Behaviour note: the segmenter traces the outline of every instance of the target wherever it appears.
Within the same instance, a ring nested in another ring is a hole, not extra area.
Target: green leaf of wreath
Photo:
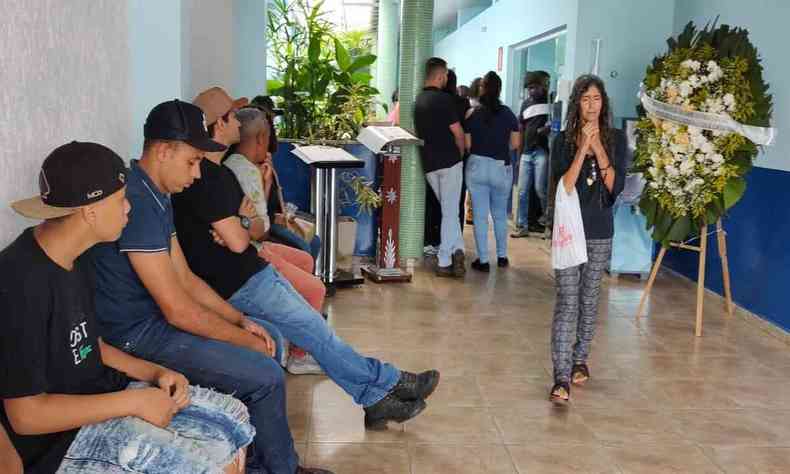
[[[723,194],[725,209],[729,209],[739,201],[745,192],[746,188],[746,182],[741,178],[735,178],[730,180],[729,180],[725,186]]]

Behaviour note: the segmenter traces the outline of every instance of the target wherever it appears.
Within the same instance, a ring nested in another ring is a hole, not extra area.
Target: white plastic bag
[[[578,195],[575,186],[570,194],[566,193],[564,184],[561,180],[557,186],[555,205],[555,212],[553,224],[552,245],[552,268],[557,269],[564,269],[583,264],[587,262],[586,242]]]

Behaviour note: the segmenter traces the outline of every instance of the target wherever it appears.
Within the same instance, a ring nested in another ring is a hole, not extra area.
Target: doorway
[[[524,78],[527,71],[543,70],[550,74],[550,86],[549,93],[550,101],[557,89],[558,82],[565,70],[566,43],[566,27],[563,26],[509,47],[509,56],[511,67],[509,67],[508,89],[506,95],[506,102],[514,112],[519,112],[522,101],[526,98],[526,92],[524,86]]]

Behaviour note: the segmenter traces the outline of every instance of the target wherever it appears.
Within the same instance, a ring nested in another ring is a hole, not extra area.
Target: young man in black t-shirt
[[[464,133],[453,98],[442,90],[446,84],[448,72],[447,63],[441,58],[430,58],[426,64],[426,77],[424,90],[416,97],[414,112],[414,121],[417,134],[425,143],[420,149],[426,179],[438,199],[442,213],[437,275],[445,277],[462,277],[465,273],[464,242],[458,214],[461,195],[463,171],[462,157],[465,151]]]
[[[136,358],[106,344],[99,336],[94,304],[93,272],[83,253],[97,243],[116,240],[125,226],[130,207],[125,195],[127,170],[121,158],[107,148],[98,144],[72,142],[53,151],[43,164],[39,179],[40,196],[11,204],[15,210],[26,217],[45,219],[40,225],[26,230],[0,254],[0,305],[3,309],[4,329],[0,333],[0,419],[29,473],[75,472],[117,466],[133,468],[145,465],[146,472],[162,472],[166,469],[197,470],[207,467],[222,469],[230,458],[202,458],[194,452],[201,449],[218,449],[233,457],[237,450],[222,449],[220,439],[190,442],[180,446],[155,441],[154,430],[168,427],[176,414],[189,407],[191,390],[184,375]],[[253,429],[246,423],[229,423],[230,430],[218,430],[225,435],[247,430],[248,435],[237,448],[250,443]],[[121,453],[125,446],[138,437],[143,440],[138,451]],[[138,385],[126,390],[130,377],[155,386]],[[133,422],[123,417],[137,417],[148,423]],[[242,405],[227,396],[223,403]],[[216,417],[225,414],[217,409]]]
[[[235,308],[254,320],[269,322],[287,338],[312,355],[328,376],[364,407],[367,428],[382,428],[390,421],[403,422],[418,415],[426,406],[425,399],[433,393],[439,381],[439,372],[428,371],[418,375],[401,371],[392,365],[373,358],[364,357],[336,335],[317,311],[309,305],[278,270],[258,257],[251,243],[251,235],[261,220],[240,218],[238,214],[244,195],[233,172],[221,164],[222,152],[207,154],[201,165],[201,178],[188,189],[173,197],[177,233],[187,261],[194,272],[208,283]],[[230,98],[225,91],[209,90],[199,95],[195,102],[205,113],[213,141],[227,146],[239,142],[239,124]]]

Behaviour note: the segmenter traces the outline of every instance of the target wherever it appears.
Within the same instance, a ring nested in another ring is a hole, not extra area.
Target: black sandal
[[[574,364],[572,368],[571,375],[571,380],[573,384],[579,385],[583,385],[590,377],[589,369],[587,365],[582,363],[583,364]]]
[[[566,382],[557,382],[553,387],[550,394],[550,401],[556,404],[565,405],[570,401],[570,385]]]

